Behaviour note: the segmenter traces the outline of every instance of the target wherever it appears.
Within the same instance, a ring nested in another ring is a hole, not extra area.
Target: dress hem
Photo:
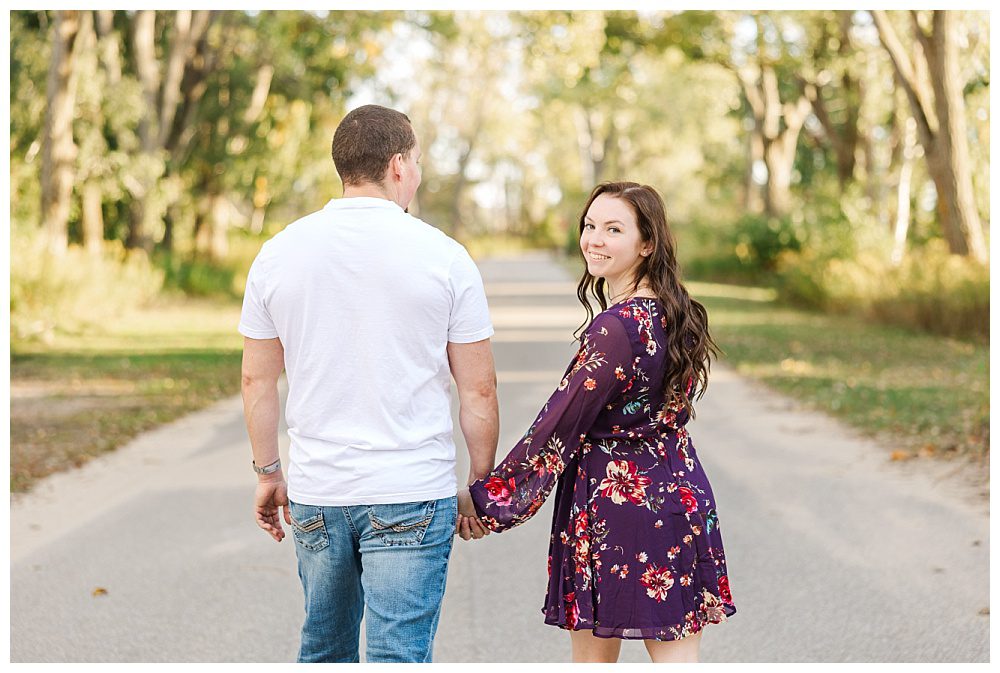
[[[618,627],[614,628],[598,626],[587,626],[579,625],[575,628],[570,628],[566,622],[557,618],[546,617],[543,623],[568,631],[592,631],[594,637],[609,639],[615,638],[623,640],[651,640],[665,642],[679,640],[698,633],[706,626],[710,624],[720,624],[726,622],[728,618],[737,612],[735,606],[728,604],[725,608],[725,613],[720,619],[701,622],[692,622],[691,626],[693,629],[684,636],[676,637],[672,629],[676,630],[676,625],[671,627]],[[659,632],[662,636],[626,635],[621,635],[615,632],[625,632],[634,631]]]

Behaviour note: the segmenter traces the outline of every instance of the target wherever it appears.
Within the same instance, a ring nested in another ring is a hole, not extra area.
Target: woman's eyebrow
[[[615,219],[611,219],[613,220],[608,220],[602,223],[603,224],[609,224],[616,223],[621,225],[625,225],[622,221]],[[589,217],[585,217],[585,222],[589,222],[593,223],[593,219]]]

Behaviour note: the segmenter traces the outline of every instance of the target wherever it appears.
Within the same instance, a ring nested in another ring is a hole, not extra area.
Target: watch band
[[[260,467],[256,465],[255,461],[252,461],[253,469],[258,474],[264,475],[271,474],[280,470],[281,469],[280,458],[272,463],[264,467]]]

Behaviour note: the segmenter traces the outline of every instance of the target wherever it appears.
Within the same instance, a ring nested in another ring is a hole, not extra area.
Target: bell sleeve
[[[552,394],[522,439],[487,477],[470,485],[471,496],[482,523],[495,533],[512,528],[526,521],[538,511],[567,465],[573,460],[592,425],[606,405],[631,387],[634,377],[635,359],[628,334],[620,318],[611,312],[597,315],[583,336],[579,351],[556,390]]]

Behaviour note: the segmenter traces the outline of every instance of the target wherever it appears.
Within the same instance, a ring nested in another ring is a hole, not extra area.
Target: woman
[[[464,514],[475,513],[486,528],[497,533],[523,523],[539,509],[558,481],[549,557],[549,583],[543,611],[546,623],[570,630],[574,661],[617,661],[622,639],[643,639],[653,661],[696,661],[702,627],[734,614],[714,497],[685,426],[693,412],[691,392],[704,395],[711,352],[717,353],[703,305],[691,299],[679,279],[674,243],[659,194],[649,186],[626,182],[600,184],[592,193],[580,221],[580,246],[587,264],[577,294],[591,316],[588,293],[595,295],[602,309],[585,330],[577,357],[523,439],[490,474],[461,493]]]

